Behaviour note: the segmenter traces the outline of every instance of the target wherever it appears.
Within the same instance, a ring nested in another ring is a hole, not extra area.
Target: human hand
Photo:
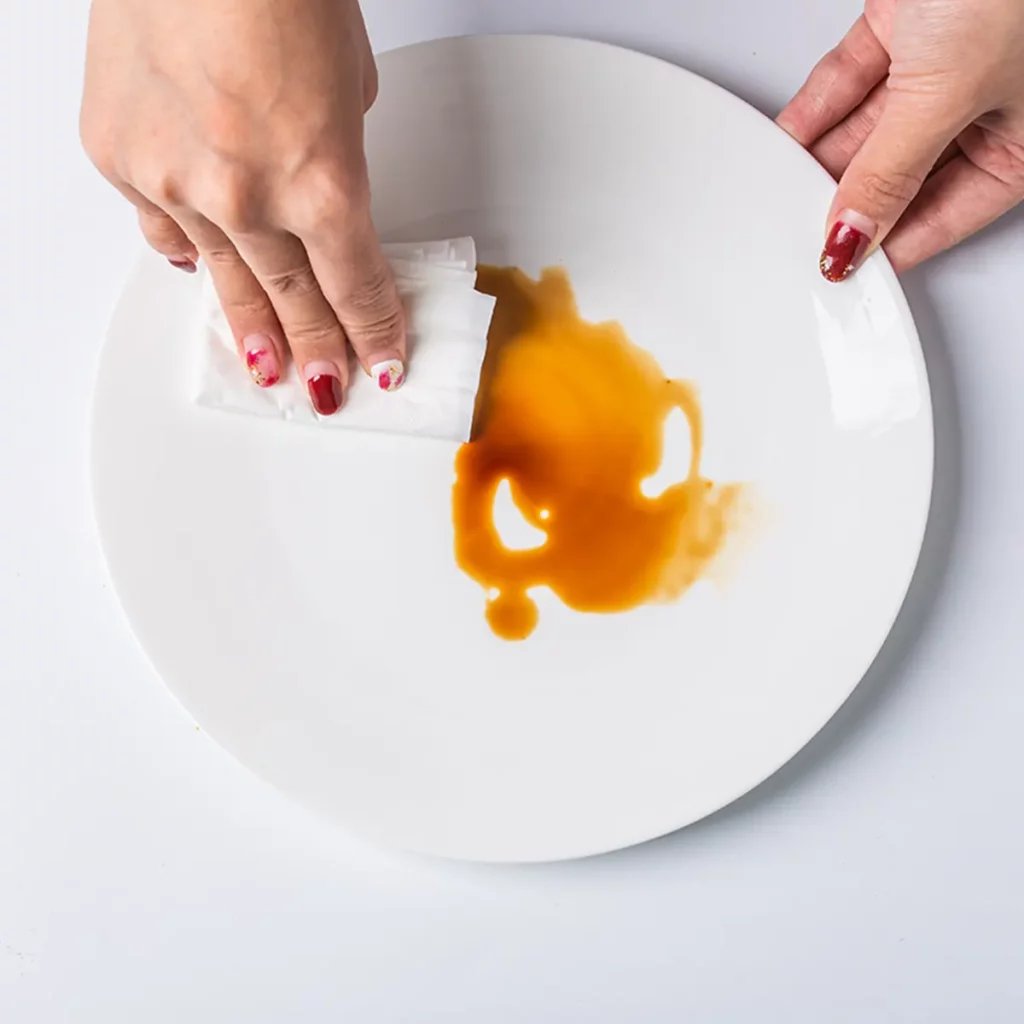
[[[844,40],[815,67],[806,83],[777,120],[841,182],[829,213],[821,269],[827,279],[840,282],[852,273],[872,250],[883,243],[897,271],[905,270],[956,244],[997,219],[1024,199],[1024,4],[1019,0],[867,0],[865,12]]]
[[[402,307],[372,222],[363,139],[363,116],[377,97],[376,67],[357,0],[174,0],[94,0],[91,13],[81,130],[86,150],[99,169],[138,209],[141,228],[150,245],[181,269],[194,271],[200,256],[206,263],[248,370],[257,384],[269,388],[281,378],[289,353],[306,383],[315,410],[327,416],[342,406],[349,376],[348,345],[383,390],[393,390],[404,381],[405,335]]]

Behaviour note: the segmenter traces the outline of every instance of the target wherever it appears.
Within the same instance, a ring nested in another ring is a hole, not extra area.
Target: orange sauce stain
[[[581,319],[568,275],[560,269],[547,269],[536,282],[515,268],[480,267],[478,290],[497,298],[479,395],[473,439],[458,450],[453,498],[456,561],[462,570],[489,592],[485,617],[494,633],[507,640],[524,640],[537,628],[539,612],[529,590],[548,586],[568,608],[591,613],[621,612],[648,603],[676,600],[702,576],[727,539],[740,487],[715,485],[700,475],[703,434],[701,410],[695,389],[687,382],[667,379],[654,357],[633,344],[618,323],[593,324]],[[680,480],[657,497],[646,497],[641,485],[661,469],[665,421],[674,409],[682,410],[690,426],[692,454],[689,467],[680,467]],[[538,548],[517,552],[503,545],[494,521],[494,499],[502,481],[508,481],[514,503],[526,522],[547,536]]]

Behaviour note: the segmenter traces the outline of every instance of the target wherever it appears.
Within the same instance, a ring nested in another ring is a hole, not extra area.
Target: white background
[[[87,466],[89,395],[105,324],[138,244],[132,216],[80,155],[75,131],[86,15],[81,0],[6,1],[0,11],[0,254],[3,337],[0,350],[0,1019],[7,1024],[70,1022],[472,1022],[787,1022],[1017,1022],[1024,1013],[1024,742],[1024,357],[1020,275],[1024,260],[1024,220],[1018,217],[905,279],[933,376],[938,446],[936,509],[908,607],[874,670],[836,720],[796,760],[758,791],[705,823],[644,848],[584,863],[525,869],[469,867],[401,857],[366,848],[277,795],[215,747],[170,697],[139,651],[109,589],[91,520]],[[378,50],[445,34],[541,30],[617,41],[685,64],[774,113],[858,12],[854,0],[407,0],[366,0],[367,18]]]

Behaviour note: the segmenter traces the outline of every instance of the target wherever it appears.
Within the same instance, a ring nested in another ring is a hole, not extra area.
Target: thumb
[[[829,214],[827,236],[820,262],[822,275],[831,282],[842,282],[859,267],[870,253],[880,246],[915,197],[946,147],[963,127],[932,104],[915,97],[893,92],[889,96],[882,116],[842,177]]]
[[[384,392],[397,390],[405,381],[407,355],[405,317],[392,271],[371,223],[362,230],[337,233],[327,249],[307,244],[307,249],[313,269],[324,293],[334,310],[362,367]]]

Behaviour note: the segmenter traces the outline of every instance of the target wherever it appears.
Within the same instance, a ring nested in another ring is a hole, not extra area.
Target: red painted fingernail
[[[243,341],[245,352],[246,365],[253,380],[258,386],[265,388],[271,387],[279,382],[281,375],[276,354],[271,339],[267,335],[257,334],[246,337]]]
[[[311,402],[316,412],[322,416],[331,416],[338,412],[344,402],[344,393],[334,364],[327,362],[315,362],[306,365],[305,372],[307,387]]]
[[[197,266],[193,261],[185,259],[180,260],[170,259],[169,257],[168,262],[172,266],[187,273],[193,274],[197,272]]]
[[[867,218],[853,211],[846,210],[841,213],[829,233],[820,260],[821,273],[828,281],[836,283],[844,281],[848,277],[860,266],[877,231],[877,226]]]

